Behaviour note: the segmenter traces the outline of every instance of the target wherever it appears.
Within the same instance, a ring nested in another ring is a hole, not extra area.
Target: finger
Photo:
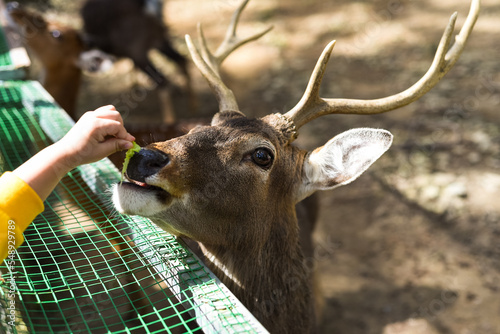
[[[117,143],[115,146],[117,149],[117,151],[128,150],[132,148],[133,147],[133,143],[129,141],[125,140],[121,140],[119,139],[118,138]]]
[[[92,113],[98,118],[101,118],[110,119],[118,121],[123,124],[123,120],[121,114],[117,111],[113,105],[107,105],[109,106],[104,106],[97,109]]]
[[[100,154],[100,158],[103,158],[109,155],[119,151],[131,149],[133,145],[130,141],[123,140],[116,138],[110,138],[104,142],[99,145],[99,149],[98,150]]]
[[[119,121],[107,119],[99,119],[95,127],[96,134],[99,141],[103,141],[107,136],[111,136],[131,142],[135,140],[135,137],[128,133],[121,123]]]
[[[112,110],[116,111],[116,109],[114,105],[107,105],[100,107],[95,110],[95,112],[99,112],[108,110]]]

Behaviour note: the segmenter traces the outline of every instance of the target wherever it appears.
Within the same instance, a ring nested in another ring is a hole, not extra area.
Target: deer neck
[[[299,243],[299,231],[294,207],[290,207],[285,215],[282,211],[273,211],[279,213],[261,221],[262,226],[271,226],[267,239],[257,245],[244,247],[219,247],[207,245],[200,245],[210,268],[250,311],[262,322],[265,327],[273,333],[309,333],[313,319],[313,297],[311,292],[310,275],[304,263],[304,258]],[[254,224],[255,221],[241,222],[241,224]],[[292,322],[289,315],[294,315]]]
[[[75,108],[80,85],[81,71],[78,67],[72,65],[70,66],[61,66],[44,69],[41,81],[42,84],[45,88],[53,97],[60,106],[75,119]]]

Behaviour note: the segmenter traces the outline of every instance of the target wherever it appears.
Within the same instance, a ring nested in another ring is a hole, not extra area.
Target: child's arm
[[[121,116],[112,106],[106,106],[85,114],[61,140],[38,153],[11,173],[4,173],[0,178],[0,263],[23,242],[23,232],[31,222],[43,209],[43,202],[48,196],[63,176],[78,165],[97,161],[117,151],[133,147],[132,141],[136,139],[125,130]]]
[[[84,114],[70,131],[59,141],[41,151],[15,170],[13,173],[26,182],[40,197],[44,201],[53,190],[62,177],[71,170],[79,165],[97,161],[115,152],[132,148],[135,138],[125,130],[121,116],[113,106],[107,106]]]

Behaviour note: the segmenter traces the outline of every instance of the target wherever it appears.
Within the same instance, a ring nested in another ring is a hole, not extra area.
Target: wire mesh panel
[[[265,333],[266,331],[240,303],[180,240],[159,229],[147,219],[120,215],[112,210],[108,186],[119,181],[120,173],[106,158],[96,163],[81,166],[68,173],[45,203],[45,209],[25,231],[25,242],[17,251],[12,265],[0,267],[5,282],[0,290],[0,322],[4,331],[15,333],[189,333],[199,332],[230,333]],[[50,97],[38,83],[6,81],[0,83],[0,172],[14,169],[34,154],[62,137],[73,124],[70,118],[60,109],[54,105]]]

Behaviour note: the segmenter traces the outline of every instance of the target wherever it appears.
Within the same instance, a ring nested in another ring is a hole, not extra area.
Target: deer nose
[[[146,178],[155,174],[161,170],[165,166],[169,163],[170,159],[166,154],[160,151],[145,149],[141,149],[140,151],[134,154],[129,163],[126,173],[129,178],[141,182],[145,182]]]

